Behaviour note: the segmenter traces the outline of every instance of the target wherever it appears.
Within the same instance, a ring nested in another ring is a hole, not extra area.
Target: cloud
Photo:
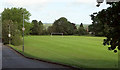
[[[4,3],[5,1],[5,5],[18,7],[18,6],[22,7],[29,6],[41,5],[39,6],[47,5],[49,3],[68,3],[72,1],[70,0],[5,0]]]
[[[65,3],[69,5],[70,4],[75,4],[73,5],[78,4],[78,5],[81,4],[95,4],[96,2],[96,0],[6,0],[4,1],[6,6],[4,7],[23,7],[35,9],[40,8],[38,9],[48,6],[49,4],[53,4],[60,3],[58,4],[62,3]]]
[[[33,6],[37,5],[38,7],[38,5],[41,6],[45,5],[49,2],[51,1],[49,0],[7,0],[5,1],[5,5],[9,6],[8,7],[12,6],[11,7],[13,6],[18,7],[24,7]]]
[[[27,9],[27,10],[32,11],[40,11],[44,9],[44,8],[48,6],[48,2],[49,3],[53,0],[4,0],[4,8],[18,7],[28,8]]]
[[[75,0],[75,3],[82,4],[96,4],[96,0]]]

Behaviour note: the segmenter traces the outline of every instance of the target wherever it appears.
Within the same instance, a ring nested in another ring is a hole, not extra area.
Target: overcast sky
[[[105,4],[107,3],[104,2],[103,5],[102,3],[100,7],[96,7],[96,0],[0,0],[0,11],[1,13],[4,9],[5,8],[17,7],[21,7],[25,8],[31,13],[30,22],[35,19],[39,21],[41,20],[44,23],[52,23],[57,19],[61,17],[66,17],[70,22],[78,24],[82,23],[85,24],[91,24],[92,20],[91,22],[90,14],[94,13],[92,12],[97,12],[110,6]]]

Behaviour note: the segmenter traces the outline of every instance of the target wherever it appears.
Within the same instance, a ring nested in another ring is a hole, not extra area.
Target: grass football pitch
[[[103,46],[102,43],[104,38],[105,40],[105,37],[99,37],[83,36],[52,36],[25,36],[25,52],[23,53],[22,50],[22,45],[20,46],[11,46],[14,48],[27,56],[36,58],[48,61],[64,64],[77,67],[90,68],[117,68],[118,66],[118,53],[114,53],[113,51],[109,51],[107,48],[107,46]]]

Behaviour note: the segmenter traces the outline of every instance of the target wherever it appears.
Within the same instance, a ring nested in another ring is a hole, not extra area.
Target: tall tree
[[[11,35],[11,39],[10,37],[11,41],[11,44],[16,45],[20,45],[21,41],[22,43],[21,36],[22,30],[23,16],[23,12],[24,14],[25,27],[29,26],[27,25],[30,15],[29,11],[28,11],[24,8],[17,8],[13,7],[15,8],[5,8],[3,12],[1,13],[2,21],[2,36],[3,42],[4,44],[8,44],[8,38],[9,40],[8,36],[8,32],[9,28],[8,25],[10,25],[11,31],[10,29]],[[25,32],[26,33],[28,33],[28,29],[30,28],[27,28]],[[13,23],[10,22],[11,20],[12,22]]]
[[[8,44],[10,39],[10,43],[13,45],[21,45],[22,44],[22,40],[20,39],[22,39],[20,35],[20,30],[18,30],[18,27],[16,23],[14,25],[13,22],[10,20],[4,20],[2,23],[2,28],[3,26],[2,31],[2,39],[4,44]],[[10,31],[11,37],[8,37],[9,31]],[[10,29],[9,28],[10,26]]]
[[[33,27],[32,28],[32,33],[30,34],[37,35],[39,34],[39,25],[37,20],[32,20]]]
[[[36,20],[32,20],[32,22],[33,26],[31,30],[32,30],[31,34],[36,35],[42,35],[43,33],[43,24],[40,20],[39,22]]]
[[[27,21],[24,25],[25,29],[24,34],[26,35],[30,35],[31,31],[32,33],[31,29],[33,26],[34,25],[28,22]]]
[[[67,35],[71,35],[74,34],[74,30],[76,29],[76,26],[72,23],[68,21],[65,17],[62,17],[60,18],[53,23],[52,28],[53,28],[52,31],[58,33],[63,33]]]
[[[86,35],[87,34],[87,30],[85,30],[82,23],[81,23],[78,29],[78,35]]]
[[[118,48],[119,51],[120,49],[120,36],[119,38],[120,34],[120,2],[116,3],[111,4],[111,6],[106,9],[101,10],[103,11],[98,12],[96,16],[94,16],[94,19],[91,19],[99,24],[99,27],[95,27],[97,28],[101,28],[98,30],[102,29],[103,32],[105,37],[107,37],[107,39],[104,39],[104,41],[103,45],[109,45],[111,46],[107,49],[111,50],[115,50],[113,51],[116,52],[118,51],[114,49]],[[96,19],[98,20],[95,20]]]
[[[43,29],[43,24],[40,20],[39,23],[39,35],[43,34],[43,31],[46,31],[44,30]]]
[[[83,23],[82,24],[81,22],[80,27],[83,27]]]
[[[107,45],[105,44],[110,45],[112,46],[108,48],[110,49],[108,50],[114,50],[114,52],[116,52],[118,51],[114,49],[118,48],[119,51],[120,49],[120,36],[119,38],[120,34],[120,2],[116,3],[114,3],[111,5],[112,6],[106,9],[106,13],[105,18],[107,19],[102,19],[101,17],[101,19],[105,21],[106,25],[108,25],[109,29],[109,31],[106,35],[107,39],[104,39],[104,43],[102,44]]]
[[[50,34],[53,32],[53,26],[49,26],[47,29],[47,33]]]
[[[101,14],[99,12],[95,14],[94,13],[91,15],[91,20],[93,20],[93,21],[91,25],[88,26],[89,27],[89,31],[92,32],[93,35],[95,35],[95,36],[105,36],[105,32],[104,32],[104,29],[105,27],[104,27],[104,21],[101,20],[99,16],[101,16],[101,15],[103,16],[103,19],[105,14],[104,13],[105,13],[105,10],[104,9],[101,11],[102,14]],[[102,15],[103,14],[103,15]],[[96,15],[96,16],[95,16]]]
[[[5,8],[1,15],[2,15],[2,22],[5,20],[12,20],[12,22],[16,22],[14,23],[18,24],[18,28],[21,32],[22,30],[23,16],[23,12],[24,14],[24,20],[27,25],[26,21],[27,23],[29,21],[29,17],[32,15],[28,12],[30,11],[28,11],[24,8],[18,8],[12,7],[14,8]]]

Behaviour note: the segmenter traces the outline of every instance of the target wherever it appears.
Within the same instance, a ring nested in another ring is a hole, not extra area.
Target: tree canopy
[[[83,23],[81,23],[78,29],[78,35],[86,35],[87,34],[87,30],[84,29]]]
[[[32,20],[32,25],[33,25],[31,29],[32,30],[31,34],[34,35],[39,35],[43,34],[43,24],[40,20],[39,22],[36,20]]]
[[[120,36],[119,38],[120,34],[120,2],[117,3],[112,3],[111,6],[106,9],[104,9],[96,14],[96,17],[93,13],[91,16],[92,21],[93,19],[93,24],[89,26],[89,30],[95,33],[95,35],[99,35],[97,34],[101,35],[100,34],[105,36],[107,39],[104,39],[103,45],[108,45],[112,46],[107,49],[111,50],[115,50],[113,51],[116,52],[118,51],[114,49],[118,48],[119,51],[120,49]]]
[[[52,26],[52,32],[59,33],[63,33],[67,35],[71,35],[74,34],[75,30],[77,29],[74,23],[72,23],[65,18],[66,17],[63,17],[59,18],[57,21],[56,19]],[[49,27],[49,29],[50,29],[50,28]]]
[[[12,22],[14,22],[18,25],[18,29],[21,31],[22,31],[21,27],[22,29],[23,17],[23,12],[24,14],[24,19],[25,23],[29,23],[28,22],[30,18],[28,18],[32,15],[28,12],[30,11],[28,11],[24,8],[18,8],[12,7],[14,8],[5,8],[1,15],[2,15],[2,22],[5,20],[12,20]]]
[[[14,8],[5,8],[1,15],[2,15],[2,21],[5,20],[12,20],[14,22],[20,23],[19,24],[23,22],[23,14],[24,12],[24,17],[25,21],[28,21],[30,16],[32,15],[28,12],[30,11],[28,11],[24,8],[18,8],[12,7]]]

